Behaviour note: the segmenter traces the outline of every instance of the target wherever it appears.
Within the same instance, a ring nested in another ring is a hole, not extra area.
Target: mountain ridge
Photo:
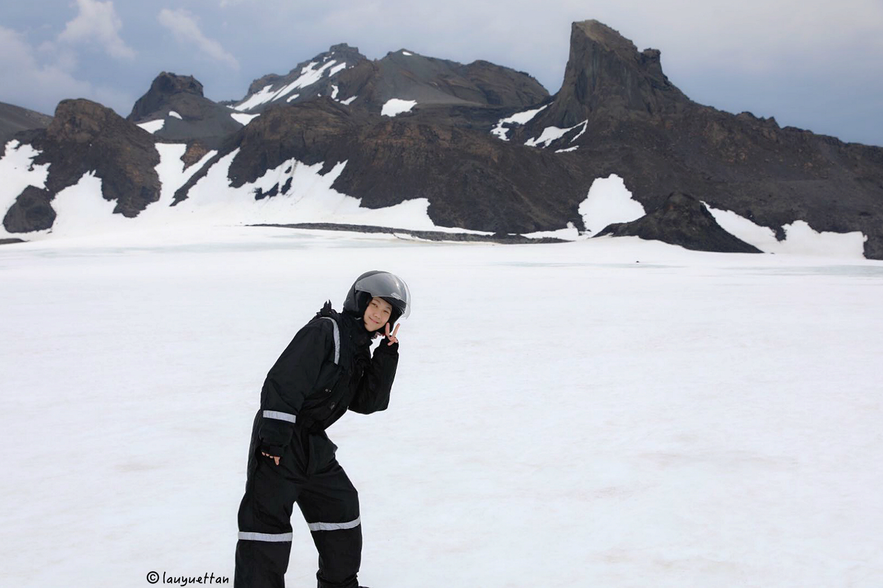
[[[225,157],[231,162],[224,172],[231,190],[254,184],[268,172],[290,161],[321,165],[323,174],[344,163],[331,188],[358,200],[364,208],[390,207],[418,198],[428,199],[428,215],[436,225],[494,232],[548,232],[569,225],[586,230],[579,208],[595,179],[616,175],[623,178],[633,198],[650,212],[664,209],[672,194],[686,194],[715,208],[733,212],[785,238],[784,227],[801,219],[817,231],[844,233],[859,231],[866,235],[865,256],[883,260],[883,150],[819,136],[745,113],[735,115],[693,102],[664,75],[659,49],[638,50],[635,44],[599,21],[584,21],[571,25],[571,47],[561,90],[552,96],[527,74],[478,60],[466,65],[398,50],[377,61],[359,60],[350,67],[333,50],[303,63],[284,76],[258,78],[238,106],[244,125],[215,142],[216,155],[175,192],[175,205],[188,199],[190,189]],[[699,248],[722,242],[703,214],[679,214],[669,233],[662,231],[655,237],[675,243],[695,225],[702,230],[695,241]],[[144,137],[103,118],[110,132],[142,156],[150,150]],[[146,171],[138,173],[145,196],[128,200],[119,213],[135,215],[151,203],[153,183]],[[291,198],[293,177],[253,191],[254,200]],[[33,131],[47,161],[64,155],[52,146],[51,132]],[[198,96],[202,88],[183,76],[175,96]],[[208,150],[192,135],[188,141],[191,162],[199,160]],[[315,97],[290,99],[303,75]],[[164,105],[165,124],[174,124],[170,103]],[[148,142],[168,142],[159,128]],[[135,170],[134,161],[117,162],[120,170]],[[397,101],[398,110],[387,112],[389,101]],[[229,105],[211,103],[214,107],[233,112]],[[337,51],[356,49],[340,43]]]

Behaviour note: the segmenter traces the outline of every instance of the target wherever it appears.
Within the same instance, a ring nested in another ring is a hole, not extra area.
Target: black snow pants
[[[290,445],[285,448],[278,467],[272,459],[261,455],[257,435],[253,434],[249,457],[246,490],[238,512],[239,538],[236,549],[234,588],[284,588],[284,573],[288,567],[292,536],[291,518],[293,503],[297,503],[310,529],[312,537],[319,554],[318,588],[358,588],[357,574],[360,568],[362,539],[357,491],[334,456],[335,447],[325,434],[310,434],[298,429]]]

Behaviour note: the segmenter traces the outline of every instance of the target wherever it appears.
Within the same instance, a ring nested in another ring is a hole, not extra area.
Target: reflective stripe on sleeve
[[[296,423],[296,415],[288,413],[276,411],[264,410],[262,416],[265,418],[280,420],[292,423]]]
[[[266,533],[238,532],[238,540],[260,541],[267,542],[291,542],[293,534],[291,532],[287,533],[280,533],[272,534]]]
[[[352,521],[343,523],[309,523],[308,525],[310,532],[319,531],[328,531],[352,529],[360,525],[360,517]]]

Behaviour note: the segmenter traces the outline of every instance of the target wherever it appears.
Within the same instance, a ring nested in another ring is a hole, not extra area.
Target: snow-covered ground
[[[18,587],[145,587],[148,571],[175,576],[232,576],[238,504],[243,490],[249,430],[264,375],[294,333],[330,297],[338,307],[356,274],[380,267],[404,276],[414,294],[414,314],[401,326],[401,363],[389,411],[369,416],[349,414],[331,428],[339,459],[360,491],[365,542],[361,583],[381,588],[593,586],[614,587],[883,587],[883,401],[878,363],[883,349],[883,263],[863,260],[699,253],[631,238],[520,246],[438,244],[334,233],[236,227],[197,231],[66,238],[0,246],[0,484],[2,535],[0,584]],[[296,509],[288,587],[313,587],[317,555]]]

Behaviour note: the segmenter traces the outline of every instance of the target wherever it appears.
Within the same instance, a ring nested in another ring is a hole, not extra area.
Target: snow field
[[[360,491],[365,542],[361,583],[396,588],[465,586],[756,587],[877,587],[883,584],[883,441],[877,360],[883,351],[883,266],[880,262],[698,253],[636,239],[604,239],[557,245],[502,246],[429,244],[343,234],[234,227],[152,241],[145,234],[63,239],[0,247],[0,363],[0,451],[4,580],[19,587],[73,585],[84,576],[97,587],[141,585],[150,569],[182,575],[232,574],[238,504],[243,490],[248,437],[264,375],[295,332],[330,297],[338,307],[354,276],[369,268],[385,268],[406,278],[414,296],[414,313],[401,326],[402,356],[390,410],[371,416],[348,414],[329,431],[343,465]],[[288,587],[313,586],[316,552],[296,508]]]

